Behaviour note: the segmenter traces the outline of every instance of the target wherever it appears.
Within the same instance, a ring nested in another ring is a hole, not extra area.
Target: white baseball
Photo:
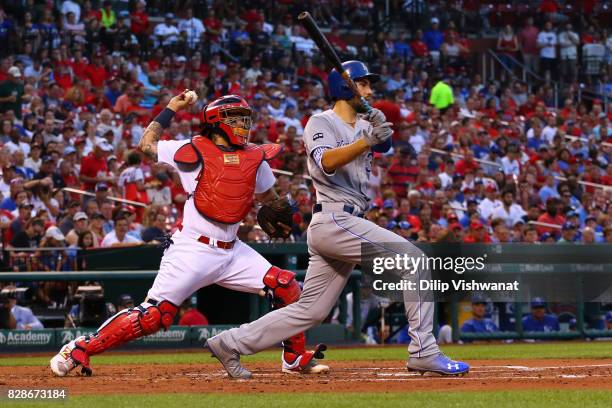
[[[189,102],[189,104],[193,104],[197,102],[198,98],[198,96],[196,92],[191,90],[187,92],[186,92],[185,96],[186,98]]]

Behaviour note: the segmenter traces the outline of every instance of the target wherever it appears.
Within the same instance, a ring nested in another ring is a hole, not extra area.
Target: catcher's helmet
[[[328,77],[328,83],[330,94],[333,98],[340,99],[351,99],[354,95],[351,90],[345,82],[340,73],[334,68],[330,73]],[[370,73],[367,67],[363,62],[355,60],[342,62],[342,67],[348,72],[350,77],[354,80],[362,78],[367,78],[372,83],[377,82],[380,78],[379,74]]]
[[[230,144],[241,146],[246,145],[249,141],[249,137],[251,125],[251,117],[252,111],[246,100],[240,96],[236,95],[225,95],[215,100],[203,108],[202,113],[202,122],[206,130],[219,133],[227,138]]]

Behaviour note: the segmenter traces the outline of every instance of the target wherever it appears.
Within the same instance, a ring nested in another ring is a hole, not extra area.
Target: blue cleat
[[[424,375],[427,372],[431,372],[446,376],[463,376],[469,372],[470,367],[467,363],[452,360],[441,352],[440,353],[425,357],[420,358],[414,357],[410,357],[407,364],[408,371],[413,372],[419,372]]]

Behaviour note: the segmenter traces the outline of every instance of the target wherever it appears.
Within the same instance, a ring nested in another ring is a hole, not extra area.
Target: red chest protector
[[[178,149],[174,156],[175,163],[185,165],[196,165],[202,162],[202,167],[198,176],[196,189],[192,193],[195,206],[199,213],[209,219],[226,224],[232,224],[242,221],[252,207],[256,183],[257,170],[263,161],[273,159],[281,150],[281,146],[276,144],[254,145],[250,144],[241,149],[233,151],[226,151],[222,150],[206,137],[198,135],[193,137],[191,141]]]

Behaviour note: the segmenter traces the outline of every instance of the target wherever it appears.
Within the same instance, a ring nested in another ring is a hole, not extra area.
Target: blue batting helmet
[[[340,99],[350,99],[354,96],[352,91],[345,82],[340,73],[334,68],[330,73],[328,77],[328,82],[330,94],[333,98]],[[348,72],[351,79],[356,80],[362,78],[367,78],[372,83],[377,82],[380,78],[379,74],[370,73],[367,67],[363,62],[355,60],[342,62],[342,67]]]

